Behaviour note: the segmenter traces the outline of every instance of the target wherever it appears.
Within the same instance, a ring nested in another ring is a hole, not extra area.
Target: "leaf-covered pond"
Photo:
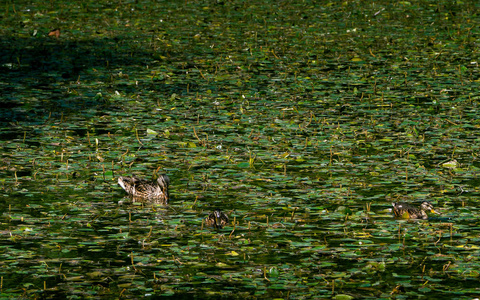
[[[221,1],[65,1],[61,2],[17,1],[2,5],[0,36],[0,288],[2,298],[119,298],[162,297],[303,299],[308,298],[479,298],[479,167],[480,133],[478,44],[480,35],[480,5],[475,1]],[[147,179],[162,173],[169,175],[171,199],[167,206],[130,201],[117,183],[117,177],[135,175]],[[432,202],[439,214],[422,221],[394,219],[391,202],[401,201],[417,204],[425,199]],[[205,225],[204,219],[216,208],[229,214],[229,225],[219,230]],[[59,27],[60,36],[48,32]]]

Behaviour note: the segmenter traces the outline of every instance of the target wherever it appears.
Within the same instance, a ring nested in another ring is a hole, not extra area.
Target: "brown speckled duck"
[[[436,213],[431,203],[424,201],[419,208],[407,203],[401,202],[396,202],[392,203],[393,209],[395,216],[399,218],[416,219],[428,219],[428,214],[427,216],[426,211],[433,212],[431,213]]]
[[[215,210],[215,211],[209,214],[205,221],[206,225],[209,226],[213,226],[216,228],[221,229],[228,223],[229,219],[227,215],[220,210]]]
[[[168,175],[160,175],[155,181],[151,181],[143,180],[135,176],[131,177],[119,177],[118,183],[132,198],[134,202],[137,201],[147,200],[156,203],[167,204],[169,197],[168,188],[170,181]]]

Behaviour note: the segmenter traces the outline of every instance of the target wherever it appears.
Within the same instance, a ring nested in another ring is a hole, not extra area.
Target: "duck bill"
[[[437,212],[433,209],[432,208],[430,212],[434,214],[438,214],[438,212]]]

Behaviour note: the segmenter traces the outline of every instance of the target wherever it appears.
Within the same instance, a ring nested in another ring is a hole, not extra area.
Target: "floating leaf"
[[[151,129],[147,128],[147,134],[154,135],[158,135],[158,132]]]

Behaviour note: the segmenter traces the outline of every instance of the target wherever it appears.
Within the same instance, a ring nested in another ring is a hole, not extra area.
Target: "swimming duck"
[[[209,214],[205,221],[206,225],[209,226],[213,226],[216,228],[221,229],[228,223],[229,219],[227,215],[220,210],[215,210],[215,211]]]
[[[433,212],[431,213],[436,213],[431,203],[424,201],[419,208],[407,203],[401,202],[392,203],[393,209],[395,216],[400,218],[415,219],[428,219],[428,214],[427,216],[426,211]]]
[[[151,181],[144,180],[139,178],[135,176],[131,177],[119,177],[118,184],[132,197],[134,202],[142,200],[150,200],[156,203],[167,204],[169,197],[168,188],[170,181],[168,175],[160,175],[157,180]]]

